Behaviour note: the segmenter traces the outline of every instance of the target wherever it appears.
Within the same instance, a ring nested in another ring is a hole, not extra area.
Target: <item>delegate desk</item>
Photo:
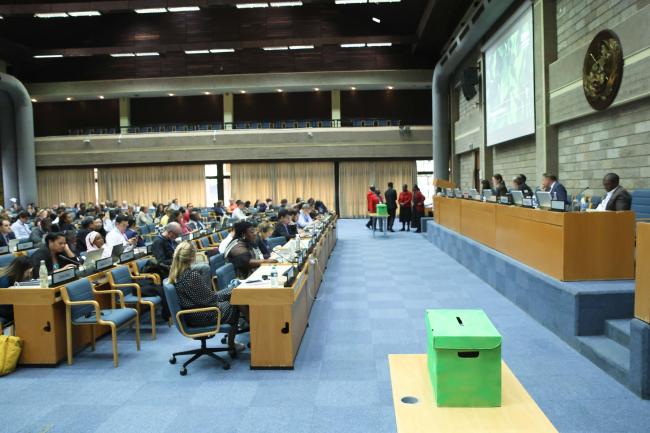
[[[233,290],[230,302],[235,305],[248,305],[250,314],[251,368],[293,368],[300,344],[308,323],[309,314],[319,288],[327,261],[336,242],[336,220],[332,219],[326,227],[301,271],[296,277],[291,287],[272,287],[266,282],[248,284],[244,282]],[[263,275],[269,275],[272,265],[266,265],[259,268],[248,280],[261,280]],[[280,263],[277,266],[278,274],[282,275],[289,265]],[[284,279],[280,278],[280,284],[284,284]]]
[[[640,265],[636,267],[635,307],[634,312],[635,317],[647,323],[650,323],[650,266],[647,265],[650,264],[650,223],[637,223],[637,263]]]
[[[434,217],[437,223],[494,249],[546,274],[563,281],[634,279],[634,212],[556,212],[436,196]]]

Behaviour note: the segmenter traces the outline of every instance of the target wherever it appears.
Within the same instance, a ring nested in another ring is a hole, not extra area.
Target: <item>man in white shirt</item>
[[[248,218],[247,217],[244,211],[245,204],[242,200],[237,200],[236,205],[237,203],[237,207],[233,210],[231,217],[231,221],[234,223],[238,223],[237,222],[246,220]]]
[[[175,210],[179,210],[180,208],[180,206],[178,204],[178,199],[174,198],[176,199],[173,199],[169,206],[170,209]]]
[[[29,214],[25,211],[21,211],[18,215],[17,220],[11,225],[11,229],[14,233],[17,239],[29,239],[31,234],[31,229],[28,224]]]
[[[308,204],[304,204],[302,207],[297,223],[298,227],[302,229],[303,229],[314,222],[310,215],[310,207]]]
[[[115,219],[115,228],[108,233],[107,232],[105,243],[103,257],[104,258],[111,256],[114,245],[124,245],[124,251],[128,251],[132,249],[137,242],[137,236],[130,239],[128,239],[125,233],[129,224],[129,216],[121,215]]]
[[[227,248],[229,244],[233,241],[234,237],[234,229],[230,227],[228,235],[220,242],[218,249],[220,254],[225,254]]]

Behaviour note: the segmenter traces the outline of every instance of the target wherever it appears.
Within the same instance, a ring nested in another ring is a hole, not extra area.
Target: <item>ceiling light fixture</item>
[[[3,20],[4,18],[1,14],[0,16],[0,20]]]
[[[283,89],[277,89],[278,94],[279,93],[282,93],[283,91]]]
[[[167,94],[171,97],[176,96],[174,95],[176,94],[172,93]]]
[[[376,23],[381,23],[381,19],[377,18],[378,17],[374,17],[373,16],[372,21]]]
[[[368,0],[368,3],[377,3],[375,4],[382,3],[394,3],[401,2],[401,0]]]
[[[268,7],[268,3],[264,2],[266,3],[239,3],[234,6],[239,9],[260,8],[266,8]]]
[[[39,18],[45,18],[43,19],[50,18],[64,18],[68,17],[67,13],[63,12],[59,12],[61,13],[38,13],[34,14],[34,17]]]
[[[100,99],[104,99],[104,96],[103,95],[99,95],[98,98]]]
[[[349,88],[351,89],[349,90],[355,91],[356,89],[357,88],[353,86]]]
[[[208,91],[206,91],[202,93],[205,95],[209,95],[212,94]]]
[[[135,54],[133,53],[113,53],[109,55],[112,57],[135,57]]]
[[[348,4],[364,4],[368,2],[368,0],[335,0],[335,4],[347,5]]]
[[[214,54],[219,53],[230,53],[235,52],[235,49],[231,48],[221,48],[219,49],[210,49],[209,51]]]
[[[181,7],[169,7],[166,9],[170,12],[187,12],[200,11],[200,7],[198,6],[185,6]]]
[[[320,88],[316,87],[313,89],[318,92],[319,90],[320,92]]]
[[[74,98],[71,97],[66,97],[66,101],[70,101]]]
[[[31,102],[35,103],[38,102],[36,98],[32,98],[31,101]]]
[[[246,94],[246,90],[240,90],[241,95],[242,94]]]
[[[134,54],[136,55],[134,56],[141,57],[155,56],[159,56],[159,52],[139,52]]]
[[[387,90],[392,90],[395,88],[392,86],[387,86]]]
[[[61,54],[53,54],[49,55],[34,55],[33,57],[38,59],[53,58],[61,58],[64,56]]]
[[[303,6],[303,2],[301,1],[283,1],[279,2],[270,2],[270,6],[273,7],[290,7]]]
[[[367,45],[364,43],[343,43],[345,44],[340,44],[340,47],[343,48],[359,48],[364,47]]]
[[[287,50],[290,48],[286,46],[278,46],[276,47],[263,47],[263,50],[266,51],[278,51]]]
[[[211,52],[208,50],[186,50],[185,53],[186,54],[190,55],[201,54],[208,54]]]
[[[139,14],[143,14],[160,13],[166,13],[168,9],[164,8],[145,8],[143,9],[135,9],[135,12]]]
[[[95,10],[90,10],[92,11],[80,11],[68,12],[67,14],[72,17],[83,17],[96,16],[100,16],[101,14],[100,12]]]
[[[369,43],[368,42],[367,47],[391,47],[393,43],[389,42],[382,42],[380,43]]]
[[[314,49],[314,45],[292,45],[294,46],[289,46],[289,49],[292,50],[312,49]]]

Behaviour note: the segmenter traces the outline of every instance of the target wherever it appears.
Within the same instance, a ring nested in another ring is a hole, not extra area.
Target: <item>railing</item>
[[[68,135],[128,134],[141,133],[158,133],[181,132],[234,130],[267,129],[321,128],[356,127],[372,127],[401,126],[401,120],[376,118],[361,118],[357,119],[320,119],[298,120],[266,121],[220,122],[184,123],[158,124],[123,127],[101,127],[73,129],[68,130]]]

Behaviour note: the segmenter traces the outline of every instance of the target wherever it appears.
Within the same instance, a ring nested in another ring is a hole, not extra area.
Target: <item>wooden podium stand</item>
[[[636,256],[636,280],[634,313],[635,317],[647,323],[650,323],[650,232],[650,223],[637,223]]]

